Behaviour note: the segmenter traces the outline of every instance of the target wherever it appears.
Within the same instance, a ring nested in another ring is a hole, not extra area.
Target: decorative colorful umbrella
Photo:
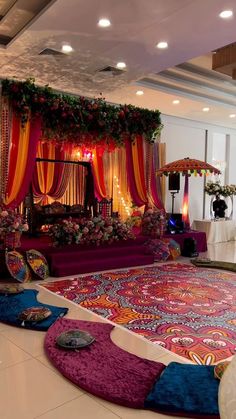
[[[189,204],[188,193],[189,193],[188,178],[192,175],[196,176],[200,176],[208,174],[212,174],[216,175],[222,173],[218,169],[211,165],[206,162],[195,159],[192,159],[188,157],[183,159],[172,162],[167,164],[157,171],[157,175],[160,176],[164,175],[167,176],[174,173],[182,173],[185,177],[184,195],[183,202],[183,208],[182,213],[183,211],[182,217],[186,227],[189,228],[189,219],[188,208]]]
[[[192,159],[188,157],[183,159],[172,162],[167,164],[157,171],[157,175],[160,176],[164,175],[168,176],[169,174],[176,173],[181,173],[184,175],[191,175],[193,174],[195,176],[199,175],[201,176],[208,173],[218,174],[222,173],[219,170],[206,162],[195,159]]]

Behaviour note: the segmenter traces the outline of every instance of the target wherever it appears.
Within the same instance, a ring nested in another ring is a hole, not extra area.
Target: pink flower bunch
[[[108,243],[109,244],[115,241],[122,240],[126,240],[130,238],[135,238],[129,226],[118,219],[114,218],[105,218],[101,216],[98,216],[90,219],[83,218],[73,221],[72,219],[64,220],[61,223],[55,224],[50,228],[49,233],[53,239],[54,245],[77,244],[86,244],[84,245],[94,244],[98,246],[104,243]]]
[[[49,231],[49,235],[52,237],[54,246],[55,245],[78,244],[80,241],[83,233],[82,232],[79,224],[75,221],[69,218],[70,219],[65,219],[60,222],[61,223],[54,224],[50,227]]]
[[[2,234],[19,231],[22,232],[28,231],[28,225],[24,220],[21,214],[17,213],[15,210],[8,208],[0,207],[0,235]]]
[[[166,219],[164,210],[160,210],[156,208],[155,209],[151,208],[148,208],[145,212],[142,219],[142,234],[144,235],[156,237],[161,237],[165,231]]]

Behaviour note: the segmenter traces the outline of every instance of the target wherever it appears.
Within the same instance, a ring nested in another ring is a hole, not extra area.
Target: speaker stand
[[[170,192],[172,196],[172,209],[171,214],[174,214],[174,204],[175,196],[178,192],[179,194],[179,191],[173,191],[171,192]]]

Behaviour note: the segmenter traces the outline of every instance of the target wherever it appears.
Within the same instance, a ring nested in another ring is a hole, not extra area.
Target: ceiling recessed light
[[[180,103],[180,100],[176,99],[177,100],[173,100],[172,102],[175,106],[176,105]]]
[[[159,49],[164,49],[168,48],[168,43],[166,41],[162,41],[160,42],[155,46]]]
[[[211,109],[209,107],[205,107],[202,109],[203,112],[207,112]]]
[[[235,118],[236,116],[236,114],[230,114],[229,117],[231,118]]]
[[[116,66],[117,68],[122,69],[126,68],[126,63],[124,62],[118,62]]]
[[[229,18],[233,16],[233,11],[231,10],[226,10],[222,11],[219,15],[220,17],[224,19]]]
[[[111,21],[109,19],[105,18],[101,18],[98,22],[98,26],[105,28],[111,26]]]
[[[144,94],[145,93],[141,90],[137,90],[139,91],[136,91],[136,95],[140,96]]]
[[[62,52],[67,53],[69,53],[73,51],[73,49],[71,45],[69,44],[64,44],[62,47]]]

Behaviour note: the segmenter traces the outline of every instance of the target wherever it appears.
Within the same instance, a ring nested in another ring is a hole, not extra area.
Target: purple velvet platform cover
[[[184,240],[187,238],[192,238],[196,240],[197,250],[199,252],[203,252],[207,251],[207,247],[206,234],[205,232],[202,232],[191,230],[188,232],[187,232],[180,234],[164,234],[163,238],[169,238],[173,239],[180,245],[181,249],[182,250],[183,250],[184,244]]]
[[[110,336],[113,326],[107,323],[103,323],[66,319],[60,319],[51,326],[46,335],[45,342],[45,350],[49,358],[57,369],[65,376],[80,387],[93,394],[106,400],[125,406],[136,408],[143,408],[145,399],[157,379],[165,367],[164,364],[144,359],[129,353],[121,349],[112,342]],[[95,342],[89,346],[78,351],[66,350],[61,348],[56,345],[56,337],[62,333],[72,329],[78,329],[87,331],[95,338]]]

